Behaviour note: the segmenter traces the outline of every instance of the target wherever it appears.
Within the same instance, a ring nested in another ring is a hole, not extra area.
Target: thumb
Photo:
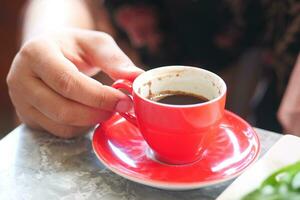
[[[140,74],[144,72],[143,70],[135,66],[133,62],[129,58],[119,47],[111,36],[107,34],[102,32],[92,31],[84,31],[77,40],[85,55],[85,58],[88,58],[89,63],[100,68],[112,78],[115,79],[126,79],[132,81]]]

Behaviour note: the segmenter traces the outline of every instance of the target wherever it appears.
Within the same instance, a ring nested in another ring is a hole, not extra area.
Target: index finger
[[[128,96],[116,89],[103,85],[99,82],[91,78],[80,72],[72,62],[65,58],[61,52],[56,48],[53,45],[50,49],[46,55],[43,55],[43,60],[39,63],[34,63],[33,66],[34,73],[56,92],[67,98],[89,106],[105,110],[112,111],[116,109],[118,103],[121,102],[122,107],[120,110],[120,105],[118,111],[125,112],[131,108],[131,102]]]

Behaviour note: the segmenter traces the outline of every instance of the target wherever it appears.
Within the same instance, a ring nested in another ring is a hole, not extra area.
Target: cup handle
[[[127,91],[131,94],[132,94],[133,90],[132,86],[132,82],[129,81],[124,79],[120,79],[116,81],[112,84],[112,86],[113,88],[118,89],[123,89]],[[131,113],[127,112],[120,112],[119,114],[123,117],[129,122],[136,126],[137,126],[137,120],[135,115]],[[132,100],[133,101],[132,95],[128,95]]]

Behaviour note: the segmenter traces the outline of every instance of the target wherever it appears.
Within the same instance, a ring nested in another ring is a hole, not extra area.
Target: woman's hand
[[[28,125],[34,128],[44,129],[57,136],[68,138],[82,134],[83,130],[88,128],[102,121],[107,119],[116,111],[124,112],[130,110],[132,106],[129,98],[121,92],[108,86],[104,85],[88,76],[102,70],[114,79],[122,78],[132,80],[144,71],[134,66],[132,62],[122,51],[111,37],[107,34],[100,32],[76,29],[67,29],[60,32],[36,37],[25,43],[15,57],[8,75],[7,80],[10,96],[20,119]]]

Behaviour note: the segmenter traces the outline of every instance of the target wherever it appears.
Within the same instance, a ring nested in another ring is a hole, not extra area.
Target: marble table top
[[[35,131],[23,125],[21,125],[0,141],[0,200],[37,200],[44,199],[51,200],[55,199],[72,200],[91,200],[95,199],[112,200],[181,200],[192,200],[196,199],[207,200],[215,199],[232,181],[228,181],[223,183],[208,187],[195,190],[185,191],[169,191],[157,189],[146,186],[129,181],[107,170],[98,160],[91,147],[91,132],[84,137],[69,140],[65,140],[54,137],[46,133]],[[261,156],[281,137],[281,135],[260,129],[256,129],[261,141],[262,147]]]

